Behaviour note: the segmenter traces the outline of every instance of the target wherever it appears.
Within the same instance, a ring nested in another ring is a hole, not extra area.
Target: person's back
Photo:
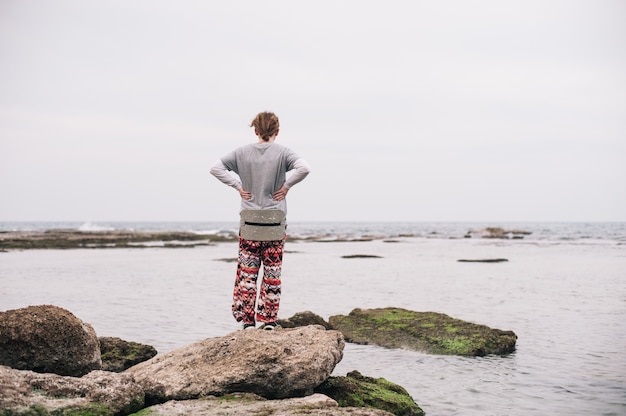
[[[224,165],[228,170],[238,173],[243,188],[251,193],[251,199],[241,199],[241,209],[280,209],[286,213],[286,199],[278,200],[274,199],[274,193],[281,188],[286,181],[286,173],[294,169],[299,157],[292,150],[273,142],[265,142],[246,145],[237,149],[222,159]]]

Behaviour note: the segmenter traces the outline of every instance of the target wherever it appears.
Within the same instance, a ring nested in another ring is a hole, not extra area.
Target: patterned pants
[[[236,321],[245,323],[264,322],[276,322],[278,313],[281,293],[281,274],[284,240],[272,241],[253,241],[244,239],[240,237],[237,272],[233,297],[232,311]],[[261,284],[259,297],[257,303],[257,280],[261,265],[263,265],[263,276]]]

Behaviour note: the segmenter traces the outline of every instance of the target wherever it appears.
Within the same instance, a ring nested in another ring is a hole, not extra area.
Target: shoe
[[[271,322],[269,323],[265,323],[263,327],[264,330],[273,330],[277,327],[277,323],[275,322]]]
[[[256,328],[256,324],[254,323],[244,323],[242,328],[243,330],[254,329]]]

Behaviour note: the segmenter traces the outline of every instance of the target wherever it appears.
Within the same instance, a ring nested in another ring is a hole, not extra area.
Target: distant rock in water
[[[532,234],[532,232],[523,230],[511,229],[513,230],[508,230],[498,227],[488,227],[483,229],[477,230],[470,230],[466,233],[465,238],[472,238],[473,236],[477,236],[483,238],[508,239],[520,239],[524,238],[524,236]]]
[[[126,341],[116,337],[98,337],[99,342],[103,367],[103,370],[115,372],[121,372],[139,363],[147,360],[157,355],[157,351],[153,346],[132,342]]]
[[[491,263],[508,262],[508,259],[500,258],[496,258],[492,259],[460,259],[456,261],[461,262],[474,262],[487,263]]]
[[[469,356],[483,356],[491,354],[504,355],[514,351],[517,337],[513,331],[504,331],[452,318],[444,314],[432,312],[418,312],[397,308],[382,308],[380,309],[354,309],[348,316],[340,315],[330,317],[329,322],[333,328],[343,333],[346,341],[359,344],[374,344],[390,348],[405,348],[437,354]]]
[[[336,400],[341,407],[373,407],[387,411],[395,415],[412,416],[424,416],[424,412],[404,388],[383,378],[375,378],[364,376],[357,371],[352,371],[345,377],[331,377],[315,389],[316,392],[324,394]]]
[[[170,231],[166,232],[130,231],[115,230],[107,231],[91,231],[51,229],[42,231],[22,231],[8,232],[0,234],[0,250],[17,249],[21,250],[34,249],[64,249],[87,248],[95,249],[112,248],[140,248],[153,247],[176,248],[189,248],[209,245],[215,242],[236,241],[236,237],[216,234],[210,235],[187,232]]]
[[[67,310],[51,305],[42,305],[0,312],[0,365],[4,365],[21,370],[30,370],[41,373],[53,373],[65,376],[74,376],[79,377],[88,373],[93,370],[100,370],[102,366],[99,344],[94,328],[89,324],[82,321]]]

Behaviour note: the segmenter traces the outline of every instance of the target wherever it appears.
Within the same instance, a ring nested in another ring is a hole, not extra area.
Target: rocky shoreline
[[[84,231],[72,229],[50,229],[34,231],[0,231],[0,252],[12,250],[47,249],[73,249],[136,248],[158,247],[169,248],[186,248],[211,245],[222,242],[233,242],[238,240],[237,234],[233,232],[220,232],[212,234],[200,234],[192,232],[166,231],[153,232],[147,231]],[[496,239],[520,239],[531,233],[523,230],[507,230],[495,227],[490,227],[482,230],[469,230],[464,237],[469,238],[474,237]],[[301,237],[288,235],[288,241],[345,242],[370,241],[382,238],[369,236],[350,238],[330,238],[326,235]],[[401,237],[417,237],[413,235],[404,235]],[[387,242],[395,242],[395,240],[383,240]]]
[[[211,338],[159,355],[153,347],[115,338],[97,337],[91,325],[82,321],[66,310],[50,304],[0,312],[0,416],[29,415],[216,415],[293,415],[306,414],[329,415],[424,415],[423,411],[404,388],[384,379],[365,376],[355,370],[342,377],[332,377],[331,373],[342,358],[345,341],[371,343],[393,348],[412,348],[433,353],[469,355],[504,354],[514,349],[516,334],[456,320],[449,317],[392,308],[353,311],[347,316],[334,316],[328,322],[308,310],[278,322],[281,326],[274,331],[256,330],[241,330],[216,338]],[[441,349],[443,344],[468,347],[468,339],[481,347],[468,350]],[[487,345],[506,344],[504,349],[484,349]],[[411,336],[420,342],[407,342]],[[438,348],[424,347],[430,342]]]
[[[219,242],[236,241],[236,237],[226,234],[204,235],[188,232],[149,232],[127,231],[86,231],[59,229],[52,230],[0,232],[0,251],[38,249],[71,249],[82,248],[91,249],[114,248],[132,248],[163,247],[170,248],[204,246]]]

